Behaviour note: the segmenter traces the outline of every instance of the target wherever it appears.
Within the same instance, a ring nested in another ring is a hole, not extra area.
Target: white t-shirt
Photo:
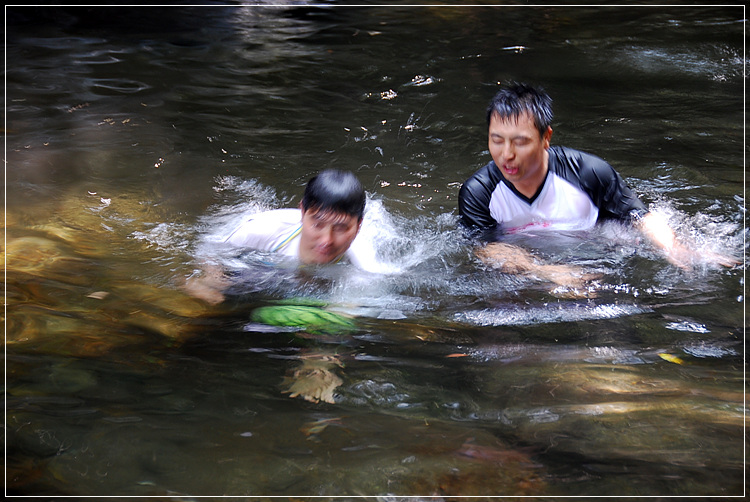
[[[302,223],[302,214],[300,209],[287,208],[267,211],[252,215],[246,220],[226,238],[224,242],[235,247],[251,248],[261,251],[278,253],[291,258],[299,259],[299,248]],[[388,267],[378,262],[373,244],[367,239],[363,238],[360,232],[342,257],[362,270],[379,273],[387,272]]]
[[[555,173],[550,172],[541,190],[533,200],[523,200],[505,183],[499,183],[492,194],[489,205],[490,214],[497,221],[501,223],[505,232],[511,233],[542,228],[560,231],[586,230],[594,227],[599,215],[599,210],[585,193]]]

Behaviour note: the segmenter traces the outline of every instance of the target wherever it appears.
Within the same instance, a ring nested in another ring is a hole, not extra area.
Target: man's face
[[[362,222],[357,216],[336,212],[306,210],[302,209],[302,225],[299,255],[302,262],[306,264],[323,264],[332,262],[346,252],[358,233]]]
[[[530,114],[524,113],[516,119],[512,117],[505,119],[492,115],[489,127],[489,151],[495,163],[506,179],[525,195],[531,196],[542,183],[546,174],[547,149],[549,148],[552,131],[550,127],[541,137]]]

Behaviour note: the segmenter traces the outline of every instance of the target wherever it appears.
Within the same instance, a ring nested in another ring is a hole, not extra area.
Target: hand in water
[[[228,279],[224,276],[223,271],[220,267],[212,266],[205,266],[202,275],[188,278],[182,287],[184,291],[196,298],[203,300],[212,305],[220,303],[225,300],[223,290],[230,285]]]
[[[639,228],[648,239],[665,253],[668,261],[684,270],[690,270],[700,265],[715,265],[729,267],[737,265],[741,262],[732,256],[711,252],[702,251],[690,248],[679,241],[663,215],[651,212],[645,215],[639,222]]]
[[[739,260],[731,256],[708,251],[704,251],[694,250],[675,241],[670,249],[665,249],[667,260],[674,265],[685,270],[691,270],[696,267],[702,265],[708,265],[728,267],[732,267],[741,264]]]

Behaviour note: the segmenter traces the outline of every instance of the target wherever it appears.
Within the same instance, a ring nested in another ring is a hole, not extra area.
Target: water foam
[[[547,287],[532,278],[489,270],[473,255],[473,245],[464,237],[454,213],[406,215],[389,209],[389,200],[368,193],[366,211],[360,237],[375,243],[376,258],[387,273],[371,273],[345,266],[323,266],[302,274],[294,265],[280,264],[273,255],[247,251],[238,256],[236,249],[227,254],[219,244],[247,215],[283,206],[286,201],[260,182],[233,177],[217,178],[215,190],[223,199],[200,220],[194,246],[196,259],[211,260],[231,269],[239,270],[237,290],[275,295],[313,295],[353,314],[376,318],[403,319],[420,312],[460,311],[452,320],[475,325],[488,326],[554,323],[613,318],[649,312],[648,298],[655,296],[661,300],[676,288],[693,288],[692,283],[699,281],[703,292],[708,286],[704,274],[685,274],[673,267],[631,227],[617,223],[602,225],[589,232],[527,236],[521,241],[510,241],[530,249],[546,262],[572,264],[605,277],[596,286],[595,294],[606,295],[595,303],[547,303],[555,285]],[[658,202],[650,208],[665,217],[681,238],[701,251],[739,251],[742,245],[742,231],[736,222],[704,213],[688,216],[665,202]],[[478,304],[496,304],[526,298],[526,306],[476,308]],[[617,298],[627,295],[632,303]]]
[[[608,319],[650,312],[650,309],[636,305],[627,305],[607,304],[597,305],[560,304],[556,305],[546,305],[539,307],[518,307],[514,306],[497,308],[491,308],[455,313],[454,320],[480,326],[504,326],[542,324],[604,319]]]

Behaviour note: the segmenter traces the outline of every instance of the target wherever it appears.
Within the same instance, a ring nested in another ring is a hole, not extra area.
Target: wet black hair
[[[522,83],[511,83],[499,91],[492,99],[487,109],[487,122],[489,126],[492,117],[497,116],[503,119],[511,118],[518,119],[521,114],[528,113],[533,117],[535,126],[543,137],[551,124],[553,118],[552,99],[542,88]]]
[[[328,169],[311,178],[305,189],[301,204],[304,210],[344,213],[348,215],[357,216],[359,220],[363,220],[366,198],[364,188],[352,172],[333,169]]]

